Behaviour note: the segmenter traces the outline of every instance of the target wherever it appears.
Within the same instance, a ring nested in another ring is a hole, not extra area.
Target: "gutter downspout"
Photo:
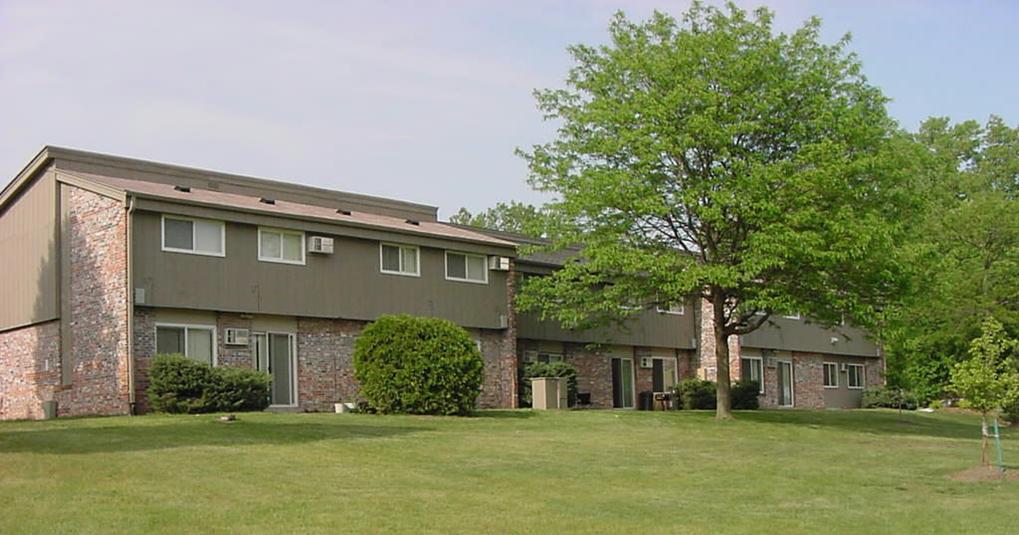
[[[129,415],[136,415],[135,371],[133,338],[134,332],[133,320],[134,312],[132,259],[133,247],[133,214],[135,207],[135,196],[129,196],[127,200],[126,219],[126,280],[127,316],[126,320],[127,334],[126,346],[127,352]]]

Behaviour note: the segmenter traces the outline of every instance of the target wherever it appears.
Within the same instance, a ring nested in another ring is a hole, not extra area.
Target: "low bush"
[[[676,385],[675,390],[680,408],[688,410],[707,410],[716,408],[716,388],[714,382],[694,378],[682,380]]]
[[[577,372],[575,367],[565,362],[558,362],[542,363],[538,362],[526,364],[521,373],[520,388],[520,398],[522,406],[529,407],[532,403],[532,396],[531,379],[538,377],[567,377],[567,396],[568,406],[572,407],[576,405],[577,395]]]
[[[224,368],[214,368],[178,354],[155,356],[149,372],[150,383],[147,392],[150,408],[156,412],[177,413],[195,413],[257,411],[265,409],[269,403],[271,377],[266,373],[248,369]]]
[[[356,341],[354,355],[355,376],[361,387],[360,393],[374,410],[383,413],[397,413],[451,415],[465,415],[474,411],[483,380],[484,364],[481,354],[466,330],[447,320],[406,315],[383,315],[365,328]]]
[[[731,386],[731,402],[733,410],[755,410],[759,409],[760,383],[756,381],[738,381]]]
[[[917,399],[911,392],[902,389],[883,387],[870,387],[863,392],[862,404],[863,408],[890,408],[910,410],[915,410],[917,407]]]

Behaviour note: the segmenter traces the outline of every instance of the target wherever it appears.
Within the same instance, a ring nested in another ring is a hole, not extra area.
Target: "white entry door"
[[[777,371],[778,401],[778,405],[782,407],[792,407],[794,404],[794,375],[792,363],[789,361],[779,361]]]
[[[271,391],[271,406],[295,406],[297,402],[296,346],[294,334],[288,333],[270,333],[254,333],[256,365],[257,369],[267,371],[272,376]]]

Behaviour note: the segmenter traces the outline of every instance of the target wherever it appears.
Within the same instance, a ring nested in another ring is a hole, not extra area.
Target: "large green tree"
[[[555,249],[579,245],[581,253],[552,276],[527,279],[517,304],[574,328],[615,321],[635,313],[634,307],[681,301],[693,295],[712,304],[717,372],[717,417],[731,418],[728,338],[758,329],[774,313],[802,312],[819,322],[835,326],[846,315],[865,327],[874,321],[876,308],[899,290],[901,273],[892,248],[912,207],[894,123],[886,114],[884,95],[866,81],[857,58],[847,51],[848,37],[833,44],[821,43],[819,19],[811,19],[791,35],[773,32],[771,11],[761,9],[748,13],[731,4],[723,9],[695,4],[678,20],[661,12],[637,23],[618,13],[610,22],[608,43],[601,46],[576,45],[569,49],[575,61],[564,88],[535,92],[541,111],[559,124],[556,139],[521,152],[528,161],[532,186],[552,194],[550,235]]]
[[[466,207],[462,207],[448,219],[451,223],[521,234],[526,236],[539,237],[543,233],[544,225],[544,215],[541,209],[532,205],[515,201],[511,201],[507,203],[499,202],[494,207],[475,213],[470,212]]]
[[[925,150],[919,155],[921,188],[925,198],[923,219],[903,245],[916,281],[913,291],[890,308],[885,332],[890,366],[894,380],[912,388],[925,401],[943,395],[953,364],[967,357],[969,343],[980,331],[982,318],[990,316],[998,319],[1010,333],[1019,333],[1019,161],[1019,128],[1009,128],[999,117],[992,117],[984,126],[972,120],[954,124],[946,118],[931,118],[923,123],[913,138]]]

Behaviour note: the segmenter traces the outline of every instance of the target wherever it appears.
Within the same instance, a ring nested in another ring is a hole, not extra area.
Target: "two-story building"
[[[537,254],[516,258],[520,238],[440,223],[435,207],[299,185],[46,146],[0,193],[0,419],[40,418],[44,401],[57,401],[60,415],[121,414],[144,410],[148,366],[156,353],[180,353],[215,366],[239,366],[267,370],[273,375],[272,404],[279,409],[318,411],[357,397],[352,363],[353,341],[364,326],[382,314],[402,313],[446,318],[466,328],[476,340],[486,363],[481,407],[517,407],[517,370],[530,360],[566,360],[578,367],[580,387],[594,407],[634,407],[639,391],[662,391],[686,376],[713,377],[705,347],[700,304],[642,311],[627,329],[575,332],[512,310],[516,277],[547,275],[566,259],[557,255]],[[823,330],[792,318],[734,342],[734,373],[762,378],[766,406],[858,406],[859,388],[880,380],[880,355],[862,333]]]

